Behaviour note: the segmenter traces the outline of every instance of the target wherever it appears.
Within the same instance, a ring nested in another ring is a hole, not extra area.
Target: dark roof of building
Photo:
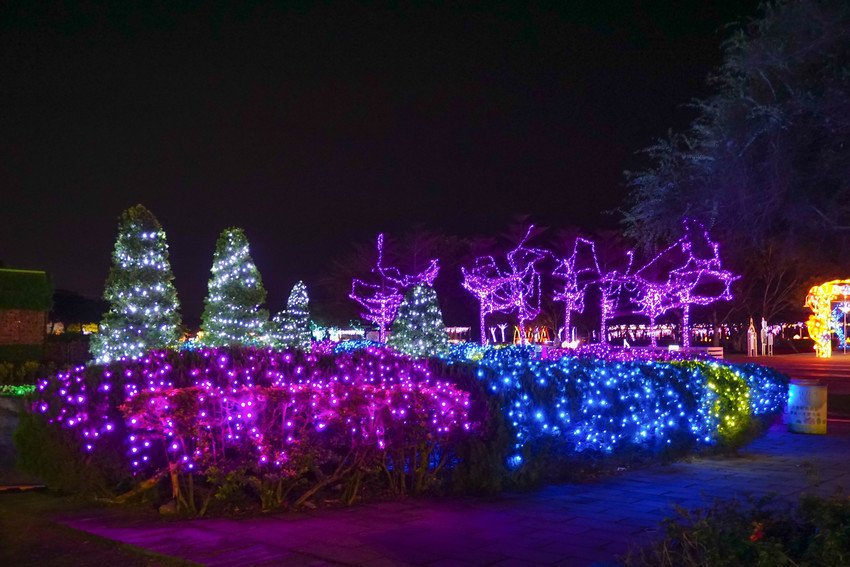
[[[52,285],[48,273],[41,271],[15,270],[8,269],[0,269],[0,309],[16,309],[40,311],[50,311],[52,303]]]

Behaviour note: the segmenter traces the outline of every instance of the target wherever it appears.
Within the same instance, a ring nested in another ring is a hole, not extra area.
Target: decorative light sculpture
[[[404,275],[396,268],[383,266],[383,234],[379,234],[377,240],[378,259],[375,267],[370,271],[377,276],[379,283],[368,283],[355,278],[352,283],[352,291],[348,296],[362,305],[367,311],[360,316],[377,325],[379,329],[379,342],[386,343],[386,329],[388,325],[392,324],[403,298],[403,291],[416,285],[432,286],[439,270],[437,259],[432,259],[428,267],[418,274]]]
[[[96,363],[103,364],[123,358],[138,359],[149,350],[172,345],[178,338],[177,328],[180,324],[179,305],[168,258],[168,247],[165,234],[155,216],[141,204],[125,210],[122,214],[112,257],[113,261],[102,297],[109,303],[109,309],[101,321],[98,334],[92,337],[90,349]]]
[[[463,276],[463,287],[477,297],[480,303],[480,328],[481,344],[486,345],[485,322],[485,315],[495,312],[508,313],[514,312],[518,318],[523,343],[525,339],[525,322],[536,317],[540,310],[540,273],[535,270],[535,264],[549,254],[545,250],[525,247],[525,244],[530,237],[534,225],[531,225],[517,247],[506,255],[509,268],[506,272],[501,270],[492,256],[485,256],[477,258],[472,269],[461,268]]]
[[[807,322],[809,334],[815,343],[814,348],[817,357],[827,358],[832,356],[831,336],[833,331],[832,318],[832,304],[835,300],[846,304],[850,298],[850,279],[844,280],[835,280],[810,288],[804,306],[810,308],[813,312]]]

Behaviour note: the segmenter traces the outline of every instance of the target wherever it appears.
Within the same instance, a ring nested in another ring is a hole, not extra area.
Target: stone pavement
[[[794,502],[801,492],[829,495],[837,486],[850,487],[850,422],[829,421],[827,436],[791,434],[777,424],[763,437],[730,457],[706,458],[625,473],[590,484],[553,486],[535,492],[486,498],[405,501],[241,519],[164,520],[157,517],[130,519],[107,509],[59,519],[74,528],[165,554],[213,566],[278,565],[288,566],[353,565],[368,567],[418,565],[433,567],[449,566],[610,565],[633,545],[661,536],[658,522],[672,513],[672,506],[699,507],[716,498],[728,499],[738,495],[775,493]]]

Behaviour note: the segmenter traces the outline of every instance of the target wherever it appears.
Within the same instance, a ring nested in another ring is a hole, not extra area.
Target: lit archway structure
[[[811,288],[806,298],[805,307],[812,309],[813,313],[809,318],[807,323],[809,334],[814,341],[816,357],[831,357],[832,353],[831,337],[833,330],[832,304],[837,301],[846,302],[850,301],[850,279],[830,281]]]

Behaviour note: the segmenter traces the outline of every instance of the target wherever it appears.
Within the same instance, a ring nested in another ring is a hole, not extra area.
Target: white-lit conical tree
[[[123,358],[138,359],[151,349],[168,347],[176,341],[181,320],[176,290],[172,282],[174,278],[168,259],[168,247],[165,233],[154,215],[142,205],[137,205],[124,211],[120,218],[117,238],[112,256],[113,262],[105,286],[103,296],[110,306],[100,323],[98,334],[93,336],[90,343],[90,351],[96,363],[104,364]]]
[[[415,358],[423,358],[449,354],[449,343],[436,293],[432,288],[425,285],[416,285],[407,291],[399,308],[398,313],[391,327],[391,335],[386,342],[389,346],[397,351]]]
[[[202,316],[203,343],[212,346],[222,346],[236,343],[249,344],[263,342],[268,322],[268,311],[259,308],[266,298],[266,294],[259,271],[251,258],[248,241],[241,228],[229,228],[222,232],[217,242],[204,310]]]
[[[271,335],[275,346],[284,348],[290,347],[308,351],[311,345],[311,334],[309,316],[309,302],[306,285],[300,280],[293,287],[288,299],[286,309],[277,314],[273,319]]]

